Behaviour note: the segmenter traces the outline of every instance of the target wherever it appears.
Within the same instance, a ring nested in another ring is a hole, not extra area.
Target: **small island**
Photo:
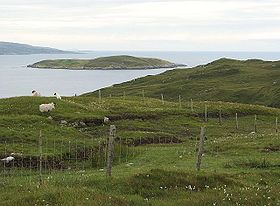
[[[186,65],[177,64],[166,61],[161,59],[151,58],[136,57],[124,55],[119,56],[101,57],[93,59],[66,59],[48,60],[44,60],[28,66],[28,67],[44,69],[58,69],[81,70],[139,70],[150,69],[171,68],[175,68],[180,66],[184,66]]]

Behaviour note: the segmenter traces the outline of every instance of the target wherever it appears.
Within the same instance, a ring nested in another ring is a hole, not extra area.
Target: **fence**
[[[163,147],[168,144],[178,144],[182,141],[173,137],[174,136],[162,138],[141,139],[141,137],[137,139],[125,138],[115,135],[111,128],[110,136],[108,131],[107,138],[101,139],[91,139],[85,138],[84,140],[78,139],[70,141],[51,139],[45,138],[43,133],[38,131],[38,141],[29,147],[29,151],[24,150],[24,142],[14,142],[8,144],[7,139],[1,142],[3,150],[0,153],[2,158],[13,157],[16,159],[10,160],[2,160],[0,170],[2,177],[11,177],[14,175],[21,175],[25,176],[37,174],[40,174],[40,182],[43,175],[58,171],[77,171],[94,169],[105,170],[107,167],[106,174],[111,177],[111,170],[114,164],[118,164],[128,162],[144,151],[138,147],[147,144],[159,144]],[[261,132],[262,128],[269,129],[277,133],[278,131],[278,119],[276,116],[275,121],[268,122],[260,120],[256,114],[252,116],[250,121],[246,120],[246,124],[240,120],[238,113],[234,115],[224,117],[222,109],[217,112],[216,116],[212,114],[209,115],[209,106],[205,104],[204,110],[200,118],[206,122],[202,124],[206,125],[214,121],[217,121],[217,126],[228,127],[237,132],[243,131],[248,132]],[[197,170],[200,170],[200,165],[202,160],[204,137],[204,128],[200,136],[200,147],[198,153]],[[195,106],[192,99],[189,105],[190,112],[195,112]],[[179,107],[183,110],[182,97],[179,95]],[[161,95],[162,104],[165,104],[163,95]],[[110,137],[114,136],[113,141]],[[198,132],[195,136],[199,136]],[[143,97],[144,99],[144,90]],[[100,97],[101,100],[101,92]]]

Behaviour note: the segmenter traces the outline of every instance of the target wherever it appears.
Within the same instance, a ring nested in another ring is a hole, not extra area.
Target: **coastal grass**
[[[136,96],[142,96],[143,90],[146,97],[160,98],[162,93],[164,95],[164,99],[170,101],[178,101],[179,95],[181,95],[182,101],[190,101],[191,98],[195,101],[216,101],[231,102],[251,104],[259,104],[267,106],[279,107],[280,81],[279,83],[280,71],[280,61],[246,60],[243,61],[231,59],[221,59],[211,63],[191,68],[170,70],[156,76],[148,76],[109,87],[101,90],[102,94],[106,96],[111,94],[118,97],[122,96],[124,91],[127,95]],[[98,96],[97,91],[90,93],[84,95]]]
[[[99,99],[95,97],[69,97],[59,101],[53,98],[38,97],[19,97],[0,100],[0,135],[1,139],[0,150],[1,158],[11,152],[19,152],[26,156],[39,156],[38,141],[39,130],[42,130],[43,138],[58,142],[77,141],[80,149],[87,148],[98,148],[98,142],[105,142],[108,135],[109,125],[103,123],[104,116],[108,116],[113,124],[117,126],[117,133],[113,171],[113,178],[107,178],[104,169],[105,164],[91,165],[91,158],[78,163],[77,168],[75,161],[68,163],[70,168],[43,170],[43,183],[39,186],[39,173],[38,168],[18,168],[1,170],[0,203],[6,205],[156,205],[279,205],[280,182],[279,137],[275,130],[275,119],[279,114],[279,109],[256,105],[232,103],[228,102],[203,102],[194,101],[194,112],[187,101],[180,107],[179,103],[166,101],[163,105],[159,99],[126,96],[122,98],[116,97]],[[201,126],[206,126],[206,140],[201,172],[196,172],[195,167],[198,139]],[[56,102],[56,109],[48,114],[41,114],[38,109],[40,103]],[[60,150],[53,152],[51,143],[44,154],[57,156],[61,155]],[[204,122],[204,113],[205,103],[208,107],[208,121]],[[239,129],[235,129],[235,113],[239,114]],[[253,132],[255,115],[257,115],[257,133]],[[222,123],[218,119],[218,111],[222,110]],[[67,144],[61,152],[67,154]],[[94,151],[94,159],[98,154],[98,149]],[[130,154],[126,155],[127,148]]]

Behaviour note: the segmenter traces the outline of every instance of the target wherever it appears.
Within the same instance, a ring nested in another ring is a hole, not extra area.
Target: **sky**
[[[156,51],[280,51],[280,0],[0,0],[0,41],[6,41],[33,44],[71,50],[101,50]]]

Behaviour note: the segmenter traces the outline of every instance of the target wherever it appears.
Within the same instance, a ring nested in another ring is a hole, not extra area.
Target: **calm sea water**
[[[32,69],[25,66],[45,59],[74,58],[93,58],[103,56],[124,54],[147,57],[154,57],[169,60],[175,63],[180,63],[188,65],[190,67],[207,63],[220,58],[224,57],[242,59],[257,58],[267,60],[280,60],[280,52],[91,52],[86,54],[71,54],[49,55],[0,55],[0,98],[30,95],[32,90],[40,91],[45,96],[51,96],[55,91],[64,96],[71,96],[75,94],[80,94],[108,86],[148,75],[155,75],[165,71],[168,69],[125,71],[84,71]]]

